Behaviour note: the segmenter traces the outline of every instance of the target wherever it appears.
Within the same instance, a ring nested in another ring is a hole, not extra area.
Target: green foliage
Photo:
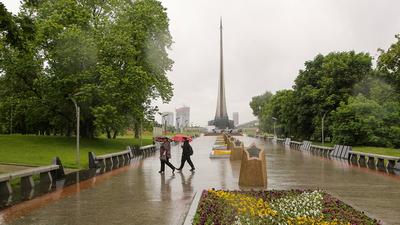
[[[377,66],[379,71],[382,72],[382,76],[397,90],[397,93],[400,93],[400,36],[399,34],[395,36],[397,40],[397,42],[391,45],[387,51],[381,50],[380,49],[381,53],[378,59],[378,63]]]
[[[384,111],[383,107],[374,101],[366,98],[360,94],[355,97],[350,97],[347,104],[343,103],[332,113],[333,121],[332,125],[333,133],[333,142],[351,145],[373,145],[377,146],[382,145],[385,132],[384,131],[384,123],[383,119]]]
[[[137,130],[138,124],[152,120],[157,109],[150,104],[153,99],[161,98],[166,103],[172,98],[172,85],[165,74],[171,69],[173,61],[168,57],[167,49],[172,45],[172,39],[168,29],[169,23],[165,8],[156,0],[137,1],[113,0],[109,1],[89,0],[29,1],[22,1],[21,11],[18,16],[13,16],[0,4],[1,18],[0,27],[0,133],[8,133],[12,131],[22,133],[48,133],[70,135],[75,128],[75,111],[72,99],[76,100],[81,110],[81,136],[92,138],[98,133],[106,133],[111,137],[133,125]]]
[[[252,97],[252,99],[250,103],[250,106],[253,111],[253,114],[256,116],[260,116],[261,110],[262,112],[262,107],[267,104],[271,99],[273,95],[271,92],[268,91],[262,95],[258,96]]]
[[[271,128],[273,125],[272,117],[276,118],[276,125],[279,136],[290,136],[299,139],[318,139],[320,136],[321,119],[325,114],[325,121],[329,123],[332,119],[330,117],[330,113],[338,107],[341,102],[347,102],[347,100],[354,92],[354,87],[359,81],[364,79],[372,71],[372,67],[371,57],[367,54],[361,53],[352,52],[334,52],[325,56],[321,55],[317,55],[313,60],[305,62],[305,70],[300,70],[294,86],[292,90],[285,90],[279,91],[273,96],[268,96],[268,100],[260,96],[254,98],[250,104],[253,110],[254,115],[258,116],[260,120],[260,127],[265,131],[271,133]],[[330,137],[331,131],[326,128],[325,133]]]
[[[372,59],[369,54],[361,53],[351,52],[337,52],[331,53],[325,56],[318,55],[311,61],[305,62],[305,69],[300,71],[298,76],[295,81],[294,92],[295,90],[298,127],[295,135],[308,140],[314,136],[318,137],[320,132],[314,128],[321,126],[321,119],[325,113],[328,113],[326,120],[329,120],[329,112],[337,108],[341,102],[346,102],[348,98],[353,92],[354,85],[368,75],[372,69]]]
[[[400,40],[379,56],[377,71],[372,69],[372,60],[369,54],[349,52],[334,52],[325,56],[317,55],[313,60],[305,62],[305,70],[300,70],[292,90],[285,90],[279,91],[274,95],[265,95],[253,97],[250,104],[254,114],[260,119],[260,127],[264,132],[273,133],[274,122],[272,118],[276,118],[276,128],[278,136],[289,137],[299,140],[310,139],[314,141],[321,141],[321,135],[322,118],[324,118],[324,136],[329,138],[334,143],[353,145],[400,147],[400,108],[398,82],[399,71],[398,62],[400,58]]]

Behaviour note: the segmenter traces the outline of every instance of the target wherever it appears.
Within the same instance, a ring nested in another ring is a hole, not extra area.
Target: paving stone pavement
[[[196,172],[191,174],[189,165],[185,165],[182,173],[175,172],[175,175],[167,166],[165,174],[160,175],[158,171],[160,166],[157,155],[141,160],[134,160],[130,165],[96,177],[91,179],[30,201],[25,202],[0,212],[0,224],[14,225],[37,224],[43,225],[108,224],[181,224],[183,220],[195,193],[209,188],[226,189],[239,189],[238,182],[240,162],[231,162],[227,159],[210,159],[208,155],[216,137],[200,137],[192,142],[194,153],[192,159],[196,167]],[[367,169],[354,167],[343,161],[331,160],[295,150],[286,150],[278,146],[267,145],[262,141],[246,137],[238,137],[248,146],[253,142],[266,147],[268,189],[315,188],[324,189],[355,207],[389,224],[400,224],[400,207],[398,203],[400,199],[400,176],[390,175]],[[181,150],[178,145],[172,148],[172,163],[179,167]]]

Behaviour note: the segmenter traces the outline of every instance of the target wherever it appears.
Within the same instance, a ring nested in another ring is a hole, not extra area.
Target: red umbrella
[[[192,137],[186,135],[180,134],[178,134],[176,135],[171,138],[173,140],[171,141],[178,142],[183,142],[185,138],[189,140],[190,143],[192,141]]]

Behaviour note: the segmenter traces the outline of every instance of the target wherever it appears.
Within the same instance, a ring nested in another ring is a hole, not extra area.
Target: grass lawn
[[[24,135],[0,135],[0,163],[10,163],[32,165],[49,165],[54,157],[59,156],[65,168],[77,168],[76,161],[76,141],[75,137],[46,136]],[[140,140],[125,136],[114,139],[107,139],[102,137],[95,139],[80,139],[80,161],[81,167],[88,167],[88,152],[91,151],[98,155],[125,150],[128,145],[140,144]],[[152,136],[144,136],[142,140],[142,145],[148,145],[152,143]]]
[[[400,157],[400,149],[389,148],[383,147],[373,147],[359,146],[355,146],[357,147],[352,147],[353,152],[354,151],[368,153],[383,155],[391,156]]]

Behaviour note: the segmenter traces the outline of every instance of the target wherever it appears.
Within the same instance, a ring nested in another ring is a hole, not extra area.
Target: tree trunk
[[[81,119],[81,124],[80,128],[81,137],[88,138],[94,138],[95,135],[94,134],[95,129],[94,127],[93,120],[90,118],[83,121]]]
[[[114,131],[113,138],[113,139],[117,139],[116,138],[118,131]]]
[[[106,129],[107,137],[109,139],[111,139],[111,133],[109,129]]]
[[[135,138],[139,138],[140,132],[140,123],[136,122],[135,122],[134,127],[134,136]]]

